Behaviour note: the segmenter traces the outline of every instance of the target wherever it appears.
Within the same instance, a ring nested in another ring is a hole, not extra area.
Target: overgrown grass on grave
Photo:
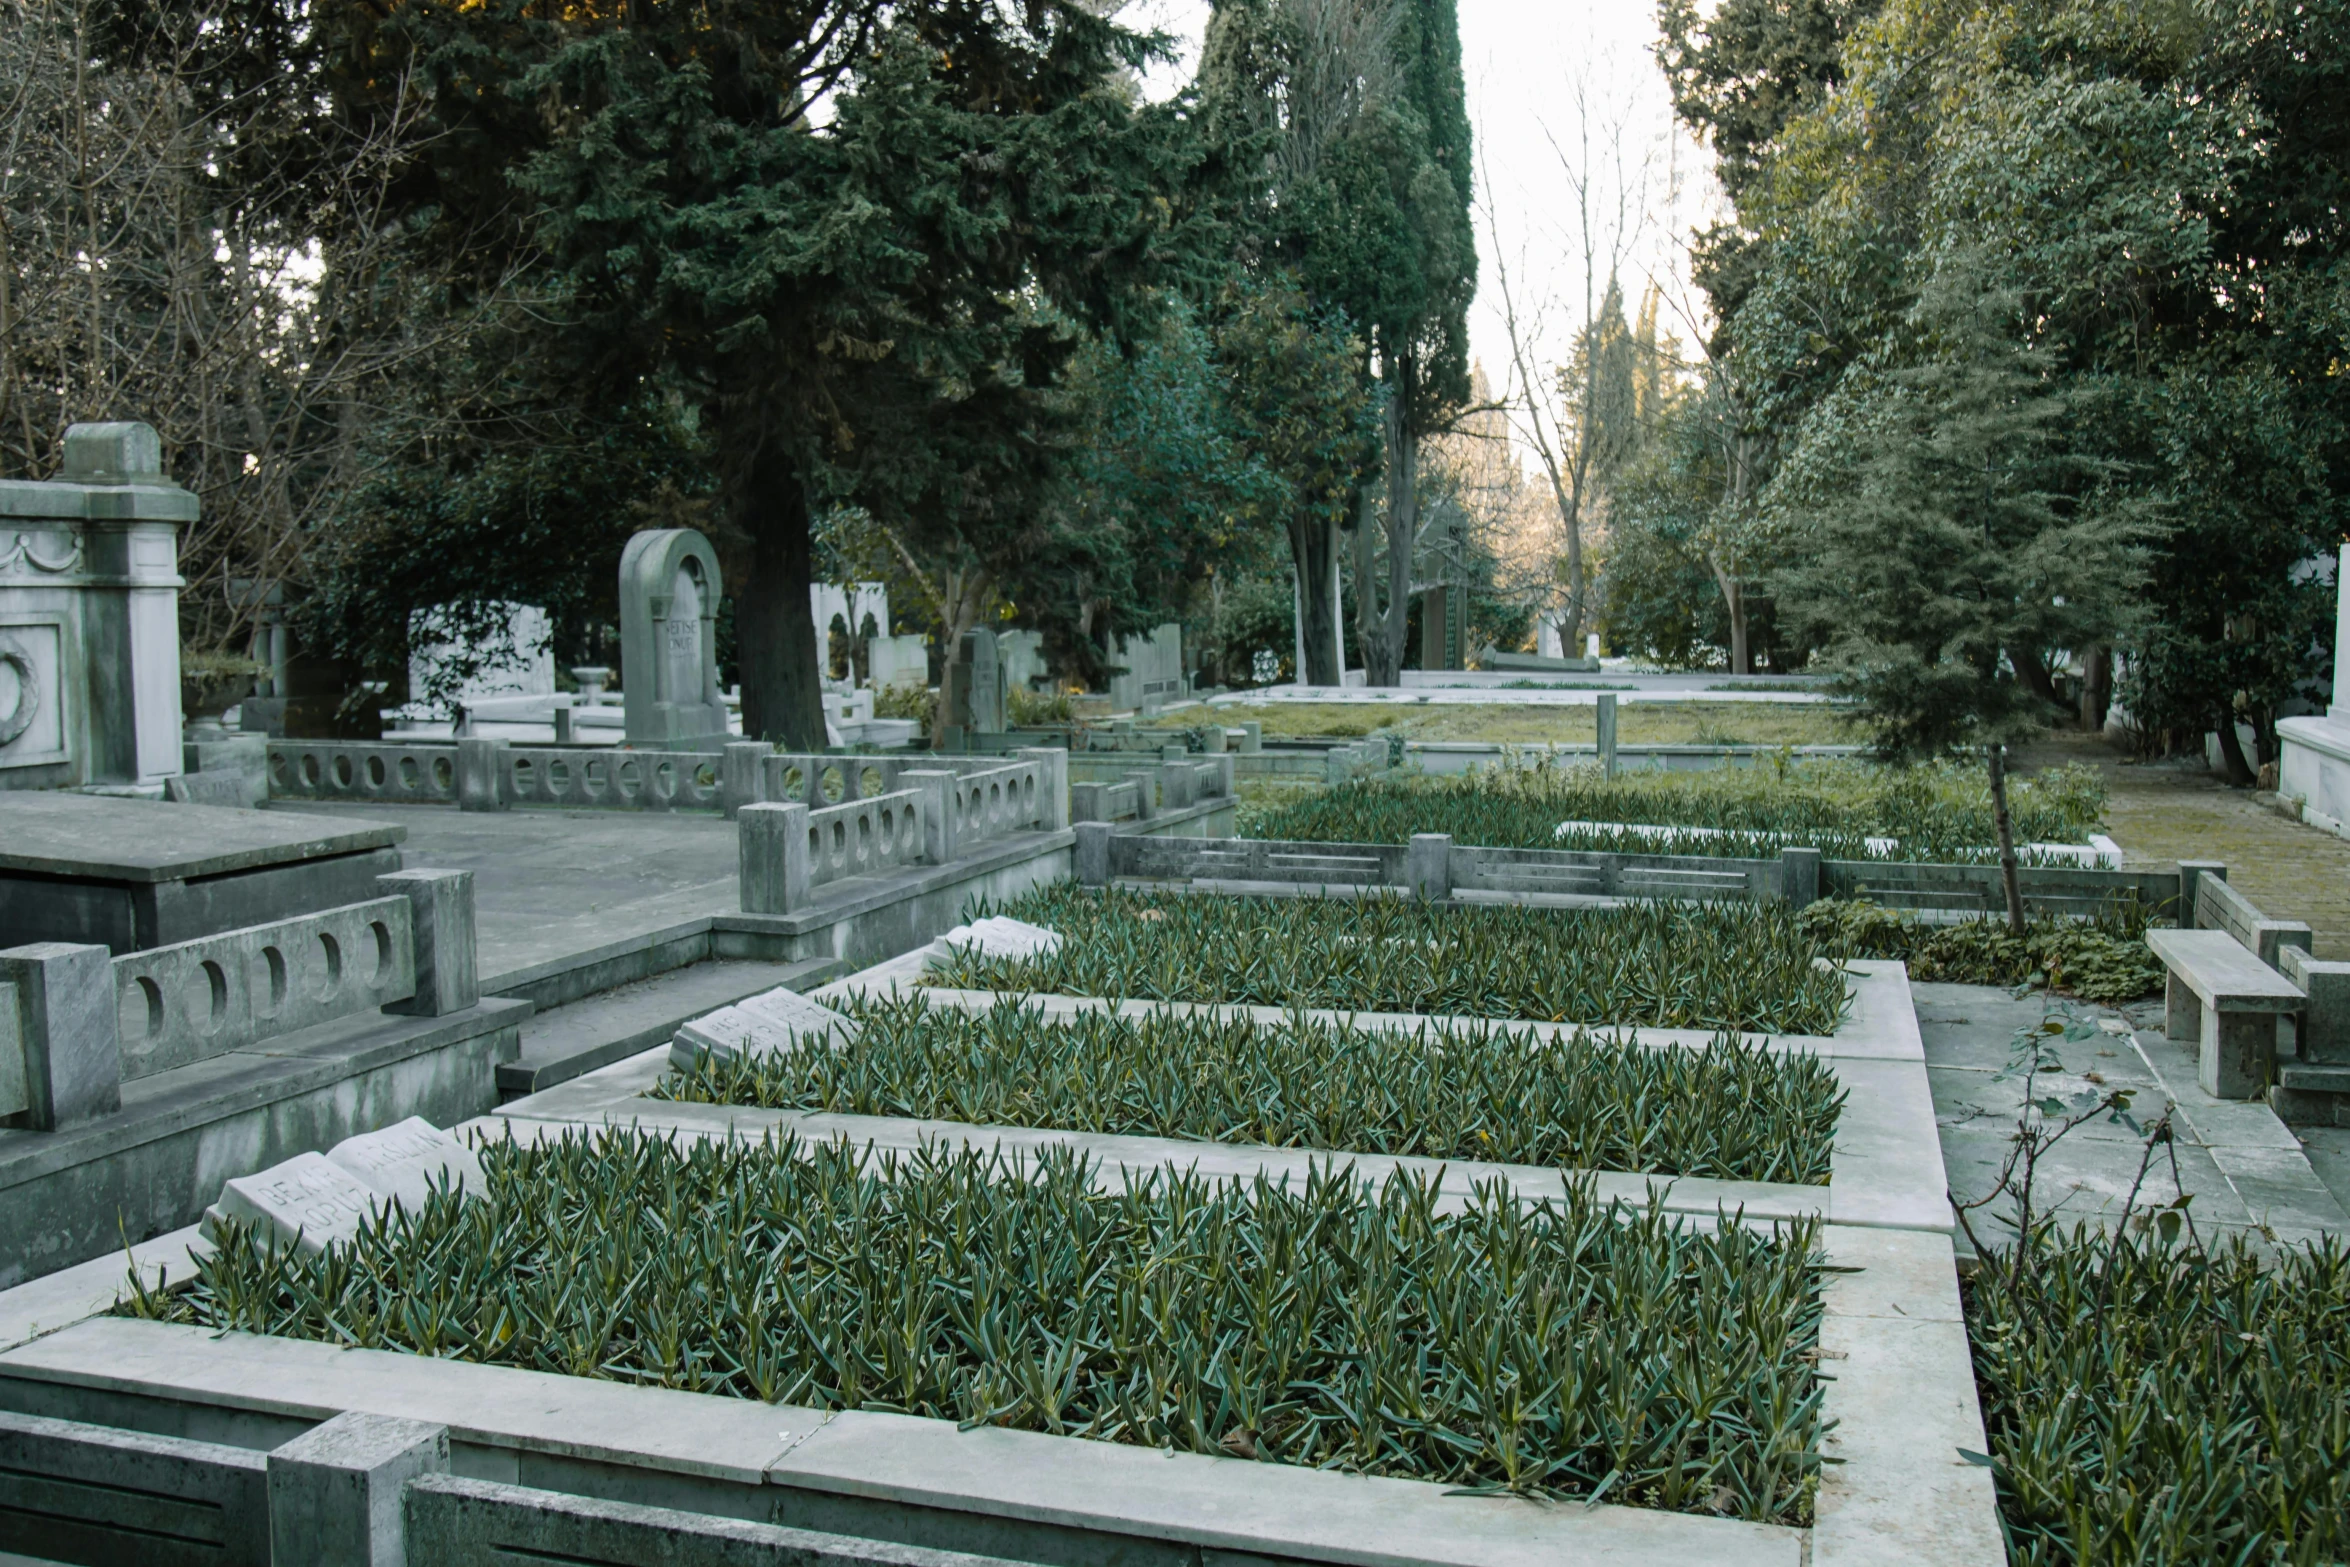
[[[1403,899],[1249,898],[1084,889],[1066,881],[1032,891],[996,910],[1062,933],[1058,952],[1035,959],[990,959],[964,949],[938,962],[931,982],[953,988],[1418,1013],[1476,1018],[1661,1026],[1814,1035],[1834,1033],[1847,1006],[1845,976],[1816,962],[1820,948],[1776,905],[1644,903],[1604,911],[1499,906],[1440,907]]]
[[[1830,858],[1981,864],[1996,859],[1996,833],[1989,793],[1980,769],[1943,765],[1898,770],[1845,761],[1780,758],[1752,767],[1681,773],[1637,773],[1606,780],[1595,766],[1555,767],[1546,759],[1530,767],[1448,777],[1356,780],[1244,815],[1244,835],[1261,839],[1403,844],[1415,833],[1448,833],[1460,844],[1515,848],[1650,851],[1736,857],[1771,857],[1784,847],[1817,847]],[[2106,790],[2093,769],[2069,764],[2014,781],[2009,790],[2016,842],[2080,842],[2101,823]],[[1559,835],[1561,822],[1707,827],[1723,836],[1677,836],[1668,845],[1646,835],[1591,828]],[[1869,838],[1897,840],[1893,849],[1871,848]]]
[[[2042,1227],[2016,1252],[1993,1256],[1965,1287],[1968,1323],[2011,1561],[2026,1567],[2068,1567],[2077,1563],[2335,1563],[2350,1557],[2350,1256],[2339,1240],[2262,1259],[2238,1237],[2212,1250],[2134,1231],[2110,1236],[2085,1227],[2069,1235]]]
[[[1050,1153],[1025,1168],[976,1152],[864,1156],[848,1148],[696,1143],[621,1132],[483,1150],[488,1199],[461,1205],[446,1194],[309,1259],[232,1232],[184,1291],[141,1294],[123,1310],[174,1321],[823,1408],[890,1411],[1102,1440],[1503,1490],[1807,1524],[1820,1460],[1817,1226],[1698,1228],[1573,1189],[1563,1203],[1524,1205],[1488,1190],[1464,1214],[1439,1216],[1432,1187],[1399,1177],[1372,1194],[1350,1179],[1319,1178],[1301,1192],[1162,1172],[1117,1195],[1101,1195],[1082,1160]]]
[[[1861,900],[1833,900],[1812,904],[1799,915],[1800,927],[1835,958],[1901,959],[1913,981],[2003,986],[2038,985],[2094,1002],[2118,1005],[2162,992],[2166,970],[2143,938],[2152,921],[2137,903],[2117,903],[2109,914],[2092,922],[2045,914],[2032,918],[2023,937],[2014,936],[2002,919],[1984,918],[1952,923],[1929,922]]]
[[[1360,1030],[1298,1014],[1263,1029],[1244,1019],[1156,1013],[1136,1019],[1099,1011],[1051,1020],[1009,998],[985,1013],[933,1008],[916,995],[853,1002],[859,1037],[669,1074],[655,1096],[699,1102],[1410,1156],[1824,1185],[1842,1096],[1831,1066],[1811,1056],[1780,1056],[1725,1036],[1701,1051],[1627,1046],[1578,1034],[1546,1044],[1510,1027],[1449,1024],[1424,1031]]]

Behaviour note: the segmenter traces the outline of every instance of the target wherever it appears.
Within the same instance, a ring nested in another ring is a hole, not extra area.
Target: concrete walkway
[[[409,830],[402,852],[408,866],[473,870],[475,875],[480,971],[485,978],[713,913],[739,910],[736,825],[714,816],[649,812],[585,812],[534,810],[472,813],[450,807],[279,801],[268,808],[397,822]]]
[[[2293,1244],[2350,1231],[2350,1139],[2331,1129],[2298,1135],[2263,1104],[2215,1100],[2199,1090],[2192,1054],[2163,1037],[2160,1002],[2120,1009],[2090,1009],[2102,1027],[2095,1039],[2056,1047],[2066,1071],[2036,1077],[2032,1093],[2066,1099],[2119,1087],[2137,1091],[2130,1114],[2145,1128],[2174,1103],[2175,1146],[2147,1169],[2137,1210],[2169,1202],[2182,1190],[2194,1195],[2190,1210],[2207,1238],[2233,1231]],[[1962,1202],[1992,1190],[2023,1111],[2024,1082],[1998,1077],[2009,1065],[2014,1034],[2043,1018],[2041,999],[1982,986],[1916,983],[1913,987],[1948,1179]],[[2117,1219],[2140,1172],[2142,1134],[2101,1118],[2072,1132],[2043,1159],[2036,1185],[2038,1205],[2070,1219]],[[1984,1209],[1973,1220],[1987,1243],[2008,1233]]]

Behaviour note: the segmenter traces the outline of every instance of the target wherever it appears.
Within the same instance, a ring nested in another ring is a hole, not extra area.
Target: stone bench
[[[2204,1091],[2218,1098],[2251,1099],[2265,1094],[2274,1076],[2278,1016],[2303,1009],[2305,994],[2224,930],[2151,930],[2145,939],[2166,968],[2166,1035],[2172,1042],[2199,1046],[2199,1080]]]

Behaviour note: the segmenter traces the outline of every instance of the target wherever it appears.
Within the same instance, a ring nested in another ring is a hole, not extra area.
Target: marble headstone
[[[697,1059],[706,1057],[714,1066],[787,1052],[809,1041],[842,1044],[856,1035],[858,1024],[846,1017],[781,987],[713,1011],[678,1028],[670,1050],[670,1063],[678,1072],[692,1071]]]
[[[357,1135],[336,1145],[326,1157],[402,1208],[420,1211],[434,1189],[443,1183],[480,1197],[486,1190],[485,1176],[472,1150],[452,1134],[435,1127],[420,1117],[412,1117],[377,1132]]]
[[[308,1151],[254,1175],[228,1179],[216,1203],[205,1211],[204,1231],[217,1238],[225,1221],[241,1221],[259,1227],[264,1237],[283,1245],[290,1243],[306,1256],[355,1237],[373,1209],[384,1201],[384,1195],[323,1154]]]
[[[982,958],[1001,960],[1024,960],[1050,957],[1059,951],[1064,939],[1059,932],[1004,916],[991,916],[967,925],[956,926],[939,938],[933,950],[942,958],[956,951],[970,952]]]

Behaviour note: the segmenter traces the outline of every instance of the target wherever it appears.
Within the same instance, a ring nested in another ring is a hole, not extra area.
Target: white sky
[[[1545,370],[1566,356],[1568,338],[1583,309],[1585,278],[1580,229],[1558,147],[1579,159],[1580,130],[1587,119],[1596,145],[1611,125],[1621,124],[1622,158],[1603,153],[1589,160],[1599,168],[1594,248],[1604,253],[1617,227],[1608,166],[1621,164],[1632,201],[1621,274],[1631,310],[1650,276],[1666,289],[1659,324],[1687,347],[1703,330],[1689,321],[1702,299],[1688,284],[1684,257],[1688,233],[1704,222],[1715,201],[1706,154],[1673,130],[1666,87],[1650,51],[1655,35],[1654,0],[1458,0],[1466,84],[1479,161],[1479,292],[1470,317],[1473,350],[1502,391],[1510,357],[1497,262],[1507,267],[1522,322],[1542,316],[1540,364]],[[1155,97],[1191,76],[1209,8],[1205,0],[1130,0],[1119,20],[1137,28],[1160,28],[1186,39],[1190,49],[1177,68],[1157,73],[1145,86]],[[1594,291],[1604,286],[1605,260],[1599,261]]]

